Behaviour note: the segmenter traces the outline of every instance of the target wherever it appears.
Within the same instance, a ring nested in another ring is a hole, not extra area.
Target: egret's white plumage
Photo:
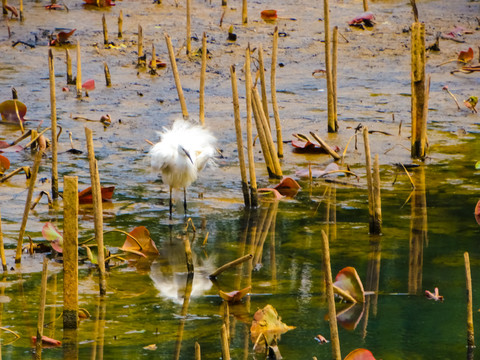
[[[171,196],[173,188],[179,189],[183,188],[185,193],[188,186],[197,179],[198,174],[215,155],[215,138],[207,129],[202,126],[194,124],[184,120],[179,119],[174,122],[171,129],[164,129],[164,131],[158,133],[161,137],[161,141],[155,144],[149,152],[152,168],[157,171],[161,172],[164,183],[168,184],[170,188],[170,216],[171,218],[172,202]],[[186,211],[186,198],[184,203]]]

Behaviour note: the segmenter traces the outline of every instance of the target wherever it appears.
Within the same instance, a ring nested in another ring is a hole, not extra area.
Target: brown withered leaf
[[[227,293],[222,291],[223,290],[219,290],[219,293],[220,297],[226,301],[234,303],[239,301],[251,290],[251,286],[248,287],[241,290],[238,290]]]
[[[293,326],[289,326],[282,322],[277,312],[273,306],[268,304],[262,309],[257,310],[252,321],[251,332],[251,339],[254,344],[254,350],[256,351],[263,352],[266,347],[277,344],[281,334],[296,328]]]
[[[281,182],[277,185],[273,187],[273,188],[277,190],[281,195],[293,198],[298,192],[301,187],[300,186],[293,178],[289,177],[284,177]]]
[[[135,253],[142,256],[149,255],[158,255],[159,253],[157,248],[155,244],[151,238],[149,232],[147,228],[143,226],[138,226],[131,231],[129,236],[128,236],[120,250]],[[137,240],[137,242],[131,237],[132,236]]]
[[[88,187],[88,188],[82,191],[78,194],[80,204],[92,204],[93,201],[92,196],[92,191],[91,187]],[[101,187],[101,194],[102,200],[103,202],[111,200],[115,189],[115,186],[112,186],[108,187]]]
[[[474,52],[472,48],[471,47],[466,51],[460,51],[458,56],[457,60],[464,63],[467,63],[472,60],[474,56]]]
[[[0,155],[0,173],[4,173],[4,171],[8,170],[10,167],[10,163],[9,159],[2,155]]]
[[[48,347],[57,347],[62,345],[61,341],[51,338],[50,338],[46,336],[42,336],[42,345]],[[37,337],[36,336],[32,336],[32,341],[34,345],[35,345],[37,341]]]

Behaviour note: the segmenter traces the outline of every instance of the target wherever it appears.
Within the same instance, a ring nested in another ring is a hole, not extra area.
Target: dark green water
[[[346,266],[355,266],[366,289],[376,291],[376,295],[368,296],[363,312],[347,329],[340,324],[339,329],[343,357],[354,348],[363,347],[371,350],[377,359],[460,359],[466,357],[466,312],[464,252],[469,251],[472,264],[475,315],[480,281],[476,275],[479,267],[478,226],[472,214],[477,199],[464,190],[475,185],[475,170],[470,162],[462,160],[456,163],[457,171],[453,172],[441,164],[430,164],[423,169],[417,168],[411,172],[418,191],[404,204],[412,189],[405,175],[400,175],[393,187],[395,168],[384,166],[382,170],[383,236],[377,237],[368,236],[368,224],[366,190],[316,182],[310,194],[308,182],[294,200],[281,201],[277,204],[263,203],[256,216],[239,210],[221,211],[209,217],[203,230],[201,225],[202,219],[193,211],[192,218],[198,229],[192,244],[196,267],[190,299],[183,317],[186,274],[181,236],[185,231],[181,220],[171,227],[155,218],[127,213],[106,220],[106,226],[121,228],[146,225],[162,254],[151,263],[138,264],[133,261],[110,269],[108,280],[108,294],[104,302],[104,321],[99,320],[95,271],[85,265],[80,272],[80,305],[91,313],[92,317],[81,322],[78,334],[78,359],[88,359],[103,352],[103,359],[164,359],[169,358],[194,359],[194,343],[200,343],[204,359],[221,358],[220,337],[223,309],[218,290],[230,291],[245,287],[249,277],[248,265],[224,272],[214,284],[207,277],[215,268],[248,252],[255,235],[250,231],[255,224],[259,235],[263,218],[273,217],[268,233],[256,240],[264,244],[254,247],[256,261],[251,276],[252,294],[230,310],[231,358],[263,358],[254,354],[249,333],[253,313],[268,304],[273,305],[286,324],[298,327],[280,336],[279,349],[285,359],[331,359],[331,344],[319,345],[314,338],[319,333],[329,339],[329,325],[325,318],[327,310],[322,271],[321,228],[329,232],[333,275]],[[3,333],[2,358],[17,359],[31,357],[30,336],[35,334],[40,277],[39,272],[18,276],[10,273],[4,277],[4,294],[12,299],[2,307],[2,325],[22,334],[22,338],[8,345],[11,335]],[[60,264],[49,263],[54,274],[49,276],[46,321],[52,320],[62,312],[62,278]],[[422,199],[421,186],[422,172],[425,178],[426,230],[423,238],[420,230],[411,232],[412,200]],[[62,321],[58,320],[44,329],[47,336],[62,339]],[[61,348],[43,350],[45,359],[72,358]],[[445,302],[435,302],[424,297],[424,290],[432,290],[438,286]],[[122,235],[106,235],[107,244],[119,246],[123,241]],[[158,347],[154,352],[142,348],[154,343]],[[330,204],[330,222],[326,224],[327,204]],[[200,246],[208,230],[209,238],[205,247]]]

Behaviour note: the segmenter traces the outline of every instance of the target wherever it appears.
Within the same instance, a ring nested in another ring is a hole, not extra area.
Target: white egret
[[[184,203],[185,215],[187,210],[186,193],[186,188],[197,179],[199,173],[205,166],[208,162],[212,162],[216,151],[215,146],[215,138],[205,127],[180,119],[174,122],[172,128],[158,133],[161,137],[161,141],[155,144],[149,152],[152,168],[162,174],[163,182],[169,185],[170,195],[169,207],[170,211],[170,219],[172,219],[172,189],[184,189]]]

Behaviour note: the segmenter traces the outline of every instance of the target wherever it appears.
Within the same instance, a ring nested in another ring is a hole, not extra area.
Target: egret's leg
[[[187,214],[187,201],[186,192],[186,188],[184,188],[184,207],[185,217]]]
[[[172,220],[172,211],[173,207],[172,198],[172,187],[170,187],[170,191],[169,206],[169,210],[170,214],[169,219]]]

